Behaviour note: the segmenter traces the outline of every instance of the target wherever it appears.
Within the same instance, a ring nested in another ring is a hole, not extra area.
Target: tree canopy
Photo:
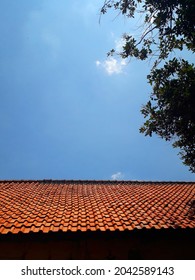
[[[140,129],[140,132],[150,136],[154,133],[167,141],[172,141],[173,147],[180,149],[179,153],[184,164],[189,166],[190,171],[195,172],[195,65],[181,57],[184,49],[193,54],[195,51],[195,0],[122,0],[118,1],[110,0],[106,0],[101,9],[101,14],[107,13],[109,9],[115,9],[121,14],[131,19],[140,14],[143,16],[143,31],[135,37],[130,34],[123,34],[124,45],[122,50],[118,55],[125,59],[132,57],[142,60],[149,59],[153,59],[153,63],[150,74],[147,77],[152,89],[149,101],[140,110],[146,119],[143,125]],[[116,51],[113,48],[107,55],[115,55]],[[169,55],[174,52],[175,57],[171,59]]]

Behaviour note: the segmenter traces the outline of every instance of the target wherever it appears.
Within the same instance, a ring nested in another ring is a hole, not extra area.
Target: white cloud
[[[115,48],[116,52],[122,52],[123,51],[123,47],[125,43],[125,39],[123,38],[119,38],[121,39],[116,39],[115,42]]]
[[[124,178],[124,174],[120,173],[122,172],[118,172],[116,173],[111,176],[112,181],[113,180],[122,180]]]
[[[102,67],[107,73],[108,74],[110,75],[115,74],[119,74],[123,72],[123,69],[126,64],[126,61],[123,59],[116,59],[112,57],[111,57],[107,59],[101,62],[102,61],[97,60],[96,62],[96,66],[98,67]]]
[[[123,59],[118,56],[116,57],[110,57],[102,61],[97,60],[96,62],[96,66],[104,69],[108,75],[125,73],[124,72],[124,69],[127,63],[127,59]],[[117,54],[123,51],[123,45],[125,44],[125,40],[122,38],[118,38],[114,40],[114,44],[115,46],[114,48]],[[111,33],[111,37],[114,38],[115,36],[115,35],[112,31]]]
[[[101,65],[101,62],[97,60],[96,63],[97,66]]]

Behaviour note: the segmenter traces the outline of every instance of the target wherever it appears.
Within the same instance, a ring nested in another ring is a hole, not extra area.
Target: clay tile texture
[[[73,231],[85,231],[89,230],[94,231],[98,230],[103,231],[109,230],[113,231],[117,230],[122,231],[126,230],[131,231],[137,229],[141,230],[145,228],[147,230],[154,228],[159,230],[171,228],[175,229],[180,228],[195,228],[195,182],[150,182],[128,181],[91,181],[43,180],[41,181],[0,181],[0,234],[6,234],[11,233],[16,234],[20,232],[26,234],[30,232],[40,232],[47,233],[51,231]]]

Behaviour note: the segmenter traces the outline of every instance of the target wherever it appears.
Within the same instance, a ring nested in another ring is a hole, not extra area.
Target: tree
[[[141,111],[146,120],[140,130],[141,133],[150,136],[154,133],[167,141],[172,141],[173,148],[180,148],[179,153],[184,164],[188,166],[190,171],[195,172],[195,69],[194,64],[188,62],[180,57],[184,48],[191,53],[195,53],[195,0],[122,0],[118,1],[110,0],[106,0],[101,10],[101,14],[107,13],[109,9],[115,9],[128,18],[133,18],[139,14],[144,16],[143,26],[143,30],[140,36],[135,37],[129,34],[123,34],[124,45],[122,50],[118,55],[125,59],[132,57],[142,60],[149,59],[154,59],[150,74],[147,77],[152,89],[149,101],[143,107]],[[112,55],[117,54],[113,48],[107,55]],[[176,58],[170,59],[170,55],[174,52]]]

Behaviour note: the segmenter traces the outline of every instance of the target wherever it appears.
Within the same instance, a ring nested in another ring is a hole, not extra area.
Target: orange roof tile
[[[24,181],[0,181],[0,234],[15,233],[42,232],[46,233],[50,231],[85,231],[89,230],[94,231],[98,230],[103,231],[108,230],[112,231],[117,230],[121,231],[138,229],[184,228],[195,228],[195,182],[150,182],[128,181],[74,181],[60,180]]]

